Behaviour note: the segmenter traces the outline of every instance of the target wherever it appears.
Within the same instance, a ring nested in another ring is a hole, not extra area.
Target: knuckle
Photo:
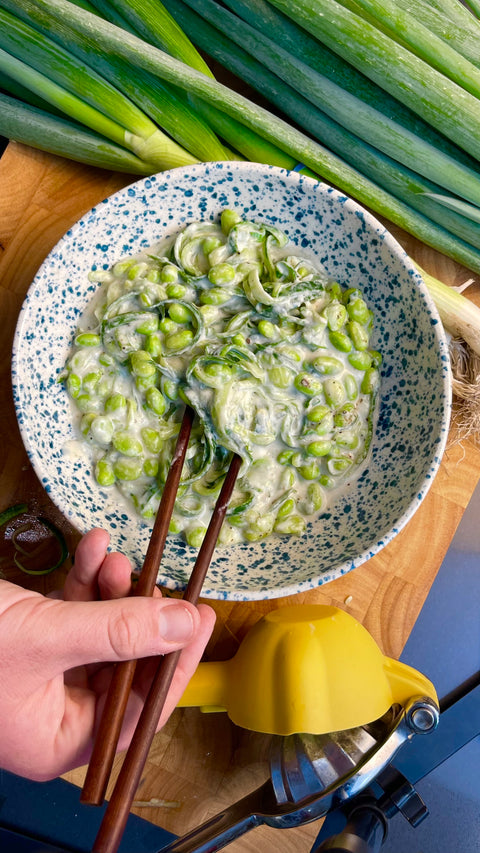
[[[109,641],[115,655],[121,659],[127,659],[139,656],[142,634],[142,623],[138,616],[124,609],[123,609],[109,622],[108,627]]]

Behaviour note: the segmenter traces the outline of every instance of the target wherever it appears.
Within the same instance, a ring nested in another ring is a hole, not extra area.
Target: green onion
[[[474,353],[480,356],[480,308],[467,298],[454,287],[446,285],[431,275],[425,272],[420,266],[416,264],[437,308],[444,327],[453,335],[459,337],[465,341]]]
[[[12,542],[15,548],[14,561],[17,567],[23,572],[27,574],[37,576],[49,574],[62,565],[65,561],[68,555],[68,547],[64,536],[57,526],[48,519],[44,517],[40,517],[36,520],[52,534],[58,546],[59,550],[58,558],[46,567],[35,569],[25,566],[23,561],[18,555],[21,554],[29,559],[37,559],[40,554],[44,549],[46,543],[41,543],[35,548],[29,551],[24,548],[18,540],[19,535],[23,532],[32,529],[31,523],[26,523],[16,528],[12,536]],[[13,520],[28,512],[28,506],[25,502],[11,506],[0,512],[0,528],[7,524]]]
[[[362,140],[439,185],[444,186],[452,192],[480,204],[480,175],[472,169],[464,166],[426,141],[419,135],[398,124],[387,116],[307,65],[295,55],[284,48],[284,28],[278,28],[273,31],[278,37],[274,40],[253,28],[212,0],[185,0],[198,12],[225,35],[230,33],[230,38],[289,85],[294,88],[332,119]],[[344,157],[346,152],[338,149],[320,135],[318,138]],[[308,120],[302,126],[317,135]],[[284,90],[281,98],[276,99],[277,106],[282,108]],[[255,77],[249,76],[248,83],[255,86]],[[283,106],[284,111],[295,119],[287,106]],[[275,84],[271,84],[271,91],[275,94]]]
[[[143,37],[150,43],[164,50],[171,55],[213,78],[213,74],[182,30],[182,38],[177,37],[178,26],[166,7],[157,0],[148,0],[147,4],[139,0],[112,0],[108,3],[104,0],[95,0],[95,4],[105,17],[113,23],[123,15],[127,18],[130,31]],[[190,98],[198,113],[206,119],[211,127],[233,148],[249,159],[291,169],[296,166],[296,160],[289,157],[276,146],[270,143],[250,129],[211,105],[206,105],[197,99]],[[234,159],[230,151],[226,157],[224,151],[222,156],[212,156],[207,159]]]
[[[406,105],[474,157],[480,158],[480,114],[476,97],[378,29],[334,0],[272,0],[273,4],[288,16],[302,24],[309,32]]]
[[[53,154],[65,157],[85,164],[135,175],[151,175],[152,168],[151,164],[145,163],[129,151],[76,124],[53,115],[0,93],[0,135]]]
[[[74,119],[118,144],[130,149],[146,162],[159,169],[195,163],[196,159],[166,136],[139,108],[90,68],[81,63],[67,51],[4,9],[0,9],[0,68],[12,78]]]
[[[408,0],[396,0],[396,4],[404,10],[416,16],[425,27],[478,67],[480,59],[478,49],[478,23],[475,19],[465,8],[461,3],[456,2],[455,6],[461,11],[461,22],[453,16],[449,18],[444,10],[438,9],[427,0],[416,0],[413,4]]]
[[[107,7],[111,8],[128,22],[136,34],[194,68],[209,76],[214,77],[206,63],[187,37],[181,28],[163,5],[155,0],[111,0],[98,4],[106,11]],[[109,18],[108,13],[104,16]],[[95,0],[93,5],[97,5]]]
[[[383,24],[394,33],[399,33],[403,43],[408,45],[417,55],[468,91],[478,97],[480,93],[480,71],[460,53],[452,47],[450,43],[439,37],[430,29],[425,26],[421,17],[415,16],[401,7],[393,0],[355,0],[359,5],[373,16],[376,21]]]
[[[27,512],[28,508],[27,504],[23,503],[15,504],[0,512],[0,528],[6,524],[13,519]]]
[[[283,150],[329,181],[407,230],[414,231],[419,238],[443,251],[454,253],[455,258],[473,269],[480,269],[479,253],[465,242],[457,240],[426,218],[421,216],[346,164],[339,158],[284,121],[218,82],[188,67],[134,36],[76,8],[65,0],[28,0],[28,10],[37,9],[52,16],[57,25],[64,24],[89,37],[94,31],[98,49],[121,56],[141,68],[188,91],[221,109],[274,144],[281,140]],[[18,6],[27,6],[27,0],[19,0]]]
[[[38,522],[46,528],[52,534],[58,549],[58,557],[55,561],[40,569],[25,565],[25,559],[34,561],[38,559],[48,545],[48,540],[41,542],[38,546],[31,550],[27,550],[19,543],[18,538],[22,531],[31,529],[28,524],[16,529],[12,537],[12,541],[15,547],[14,561],[16,566],[23,572],[28,575],[35,576],[41,576],[49,574],[56,570],[64,563],[68,556],[68,549],[65,538],[59,528],[45,517],[39,517]]]
[[[480,223],[480,208],[469,204],[459,199],[432,192],[424,192],[424,196],[429,198],[457,213],[468,218],[473,222]]]

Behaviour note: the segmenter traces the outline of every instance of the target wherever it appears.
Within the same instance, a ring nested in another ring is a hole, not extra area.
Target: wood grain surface
[[[23,447],[14,412],[10,375],[11,346],[18,314],[28,288],[40,264],[69,227],[94,204],[134,180],[128,176],[94,170],[11,142],[0,161],[0,372],[1,447],[0,452],[0,509],[27,500],[32,515],[43,514],[61,526],[72,553],[79,535],[62,516],[38,482]],[[358,569],[316,590],[290,598],[254,603],[210,602],[217,614],[217,623],[205,657],[209,659],[226,659],[233,655],[249,628],[269,609],[300,602],[332,604],[346,610],[363,623],[386,654],[398,658],[409,635],[480,476],[480,449],[469,440],[458,444],[453,430],[439,473],[421,507],[400,534],[385,549]],[[138,793],[137,813],[180,835],[258,785],[268,775],[268,737],[238,729],[222,714],[203,715],[196,709],[177,709],[162,732],[156,736]],[[257,829],[231,845],[232,853],[275,847],[278,853],[308,850],[319,827],[315,824],[289,830]],[[386,223],[408,253],[426,269],[449,285],[458,284],[471,276],[470,272]],[[61,585],[69,561],[58,573],[34,580],[12,569],[12,547],[8,537],[0,544],[0,568],[10,579],[45,593]],[[477,281],[468,293],[480,305],[480,288]],[[81,785],[84,768],[65,777]],[[451,583],[462,583],[460,570]]]

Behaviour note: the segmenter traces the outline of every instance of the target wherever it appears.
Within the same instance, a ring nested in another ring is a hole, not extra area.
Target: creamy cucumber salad
[[[186,403],[197,412],[171,524],[171,533],[181,534],[189,545],[199,547],[233,453],[240,454],[243,463],[218,544],[258,540],[270,535],[303,535],[309,519],[326,510],[330,495],[352,483],[366,459],[372,436],[379,383],[380,354],[370,348],[373,317],[359,289],[343,286],[329,277],[316,259],[303,256],[281,230],[268,224],[241,219],[234,210],[224,209],[216,222],[192,222],[174,237],[141,255],[118,261],[110,270],[90,273],[99,288],[80,324],[62,379],[73,402],[81,441],[88,444],[98,485],[119,490],[146,520],[156,514]]]

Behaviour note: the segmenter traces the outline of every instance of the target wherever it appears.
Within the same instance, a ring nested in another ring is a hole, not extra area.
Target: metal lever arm
[[[162,849],[161,853],[209,853],[220,849],[253,828],[265,822],[265,817],[262,812],[270,812],[275,803],[271,784],[268,780],[263,785],[202,824],[191,832]]]

